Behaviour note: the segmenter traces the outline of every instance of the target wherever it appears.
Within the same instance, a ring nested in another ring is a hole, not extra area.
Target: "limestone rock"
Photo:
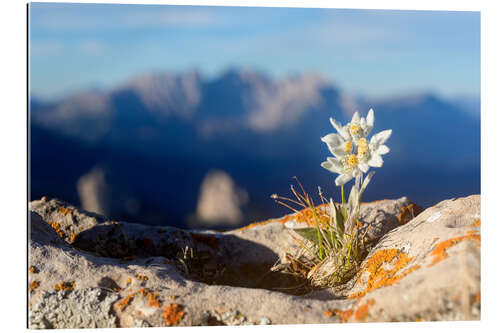
[[[395,321],[480,319],[480,196],[476,196],[444,201],[427,209],[407,223],[400,225],[401,215],[410,204],[406,198],[364,204],[361,209],[363,224],[374,226],[373,246],[356,277],[340,289],[324,289],[295,295],[291,292],[303,281],[282,273],[270,271],[271,266],[285,260],[285,254],[297,246],[283,222],[300,218],[295,214],[226,232],[183,230],[170,227],[157,227],[107,220],[101,216],[83,211],[57,200],[38,200],[30,203],[29,283],[29,326],[34,328],[123,327],[324,323],[336,323],[348,321]]]
[[[75,290],[71,292],[63,291],[58,291],[44,292],[41,301],[32,308],[29,315],[29,319],[32,324],[30,328],[50,329],[55,328],[108,328],[117,327],[116,322],[116,317],[111,311],[111,305],[120,297],[116,294],[97,288],[87,288]]]
[[[29,210],[38,214],[45,222],[49,223],[66,242],[72,243],[78,234],[83,231],[91,228],[107,220],[104,216],[86,211],[56,199],[47,200],[44,196],[42,199],[30,202],[29,205]]]

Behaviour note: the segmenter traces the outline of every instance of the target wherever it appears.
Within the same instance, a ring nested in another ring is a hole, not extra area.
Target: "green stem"
[[[347,219],[345,205],[344,189],[344,185],[341,185],[341,192],[342,206],[342,210],[344,218],[344,222]]]

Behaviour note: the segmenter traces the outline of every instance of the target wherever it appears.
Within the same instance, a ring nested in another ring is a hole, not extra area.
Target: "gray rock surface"
[[[29,320],[32,324],[31,328],[49,329],[54,328],[103,328],[116,327],[116,323],[117,317],[112,313],[111,308],[112,304],[119,298],[118,294],[114,293],[98,288],[88,288],[84,289],[78,289],[70,292],[66,291],[44,291],[40,302],[33,306],[29,316]]]
[[[364,225],[374,225],[373,247],[362,265],[362,271],[342,288],[317,290],[304,294],[290,294],[302,281],[281,273],[268,270],[276,263],[286,261],[286,254],[298,246],[283,223],[297,218],[296,214],[262,222],[229,232],[187,231],[169,227],[155,227],[108,220],[101,216],[83,211],[57,200],[40,200],[31,202],[29,256],[30,271],[29,278],[29,324],[31,328],[124,327],[322,323],[331,323],[349,321],[395,321],[480,319],[480,223],[480,196],[444,201],[426,210],[404,225],[400,225],[401,214],[409,203],[406,198],[363,204],[360,217]]]

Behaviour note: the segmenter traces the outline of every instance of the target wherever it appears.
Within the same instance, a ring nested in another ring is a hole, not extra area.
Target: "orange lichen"
[[[331,317],[335,314],[335,313],[329,310],[325,310],[324,313],[325,316],[330,318]]]
[[[285,223],[295,219],[298,222],[303,222],[307,223],[312,226],[315,226],[315,222],[311,208],[304,208],[298,212],[286,215],[278,219],[271,219],[252,223],[246,226],[242,227],[236,230],[246,230],[254,227],[259,226],[265,225],[274,222],[281,223]],[[320,224],[323,225],[328,222],[328,216],[324,212],[328,204],[322,204],[315,206],[316,213],[320,216]],[[411,203],[407,207],[413,209],[414,216],[418,215],[423,209],[419,206],[415,204]],[[365,203],[361,203],[361,205],[381,203],[389,199],[384,199]]]
[[[481,293],[478,293],[475,297],[475,301],[479,303],[481,302]]]
[[[174,300],[178,297],[174,295],[170,295],[168,298],[171,300]]]
[[[143,288],[142,288],[137,292],[139,293],[143,296],[147,298],[148,302],[148,305],[152,307],[160,308],[160,303],[158,299],[158,294],[156,293],[152,293],[149,289]]]
[[[408,256],[407,254],[396,249],[384,249],[378,251],[368,259],[358,274],[357,282],[361,284],[361,277],[364,272],[368,272],[368,280],[366,284],[365,290],[355,293],[349,295],[348,298],[356,298],[361,297],[370,292],[376,289],[394,284],[410,273],[420,268],[420,266],[416,265],[400,273],[401,270],[411,262],[413,258]],[[393,269],[388,269],[382,268],[386,264],[390,264]]]
[[[132,280],[130,277],[126,280],[126,285],[127,285],[131,284]]]
[[[466,234],[466,235],[453,238],[449,239],[438,244],[431,253],[434,258],[432,262],[427,266],[430,267],[443,260],[448,257],[447,250],[451,247],[456,245],[462,241],[467,240],[472,240],[480,243],[480,236],[473,231]]]
[[[137,313],[140,317],[142,314],[143,313],[139,310],[138,309]]]
[[[342,322],[348,322],[354,314],[354,319],[358,321],[364,320],[369,313],[369,308],[376,302],[372,299],[370,299],[364,304],[359,306],[359,301],[350,308],[346,310],[334,310],[333,313],[328,310],[323,313],[330,318],[334,313],[339,317]]]
[[[72,213],[73,211],[74,210],[65,207],[61,207],[60,209],[60,213],[64,215],[65,216]]]
[[[131,294],[130,294],[121,300],[118,304],[118,308],[122,311],[127,307],[135,296],[135,294],[133,293]]]
[[[258,226],[265,225],[272,222],[276,221],[277,222],[282,222],[279,220],[273,220],[271,219],[269,220],[257,222],[252,223],[246,226],[242,227],[236,230],[243,231],[241,230],[245,230]]]
[[[160,302],[159,302],[157,293],[150,293],[147,296],[148,300],[148,304],[151,308],[152,307],[160,308]]]
[[[37,281],[32,281],[29,287],[29,291],[30,293],[34,291],[35,289],[39,287],[40,283]]]
[[[398,216],[398,221],[400,225],[404,225],[405,224],[418,215],[423,211],[423,208],[413,203],[411,203],[406,206],[401,207],[401,212]]]
[[[140,280],[147,281],[148,279],[148,277],[144,275],[138,274],[137,273],[136,278]]]
[[[49,223],[50,225],[57,233],[61,238],[64,238],[64,234],[63,233],[60,229],[60,224],[56,222],[51,222],[53,223]]]
[[[367,316],[369,312],[369,308],[374,304],[374,300],[373,299],[369,299],[365,304],[359,306],[355,312],[354,315],[355,320],[363,320]]]
[[[236,230],[246,230],[254,227],[259,226],[265,225],[274,222],[283,223],[283,224],[289,221],[293,220],[297,220],[297,222],[304,222],[314,226],[314,220],[312,212],[310,208],[305,208],[297,213],[289,214],[282,217],[278,219],[271,219],[263,221],[257,222],[252,223]],[[327,206],[327,204],[321,204],[316,207],[318,213],[322,208]],[[324,223],[326,220],[326,215],[321,219],[320,223]]]
[[[179,304],[174,303],[172,304],[166,305],[163,312],[163,317],[167,325],[168,326],[177,325],[178,323],[183,317],[185,313],[183,310],[183,306]]]
[[[74,288],[75,283],[73,282],[62,282],[60,283],[55,285],[54,288],[55,290],[59,291],[63,290],[68,291],[72,291]]]
[[[36,269],[32,264],[29,268],[29,272],[30,274],[34,274],[38,271]]]
[[[325,226],[329,223],[329,219],[327,215],[323,213],[323,212],[320,207],[320,206],[314,208],[314,210],[310,208],[307,208],[302,210],[298,213],[296,214],[296,218],[297,222],[302,223],[306,223],[310,225],[311,226],[316,226],[316,219],[317,219],[321,227]],[[315,220],[315,216],[316,214],[316,218]]]
[[[339,310],[335,310],[334,313],[340,318],[342,322],[347,322],[353,314],[354,313],[353,309],[349,309],[344,311]]]
[[[478,219],[473,223],[469,225],[472,227],[477,227],[481,226],[481,221],[482,220]]]
[[[75,240],[77,236],[76,234],[71,234],[70,239],[70,243],[73,243]]]

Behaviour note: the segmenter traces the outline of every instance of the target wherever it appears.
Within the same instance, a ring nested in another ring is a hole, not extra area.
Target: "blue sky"
[[[308,72],[319,73],[348,92],[373,97],[379,97],[416,92],[430,91],[446,96],[480,96],[480,13],[476,12],[320,9],[296,8],[269,8],[127,5],[32,3],[30,9],[30,88],[33,95],[44,98],[57,98],[78,89],[93,87],[110,88],[136,75],[152,71],[175,72],[196,69],[204,76],[211,77],[230,67],[253,68],[275,77]]]

